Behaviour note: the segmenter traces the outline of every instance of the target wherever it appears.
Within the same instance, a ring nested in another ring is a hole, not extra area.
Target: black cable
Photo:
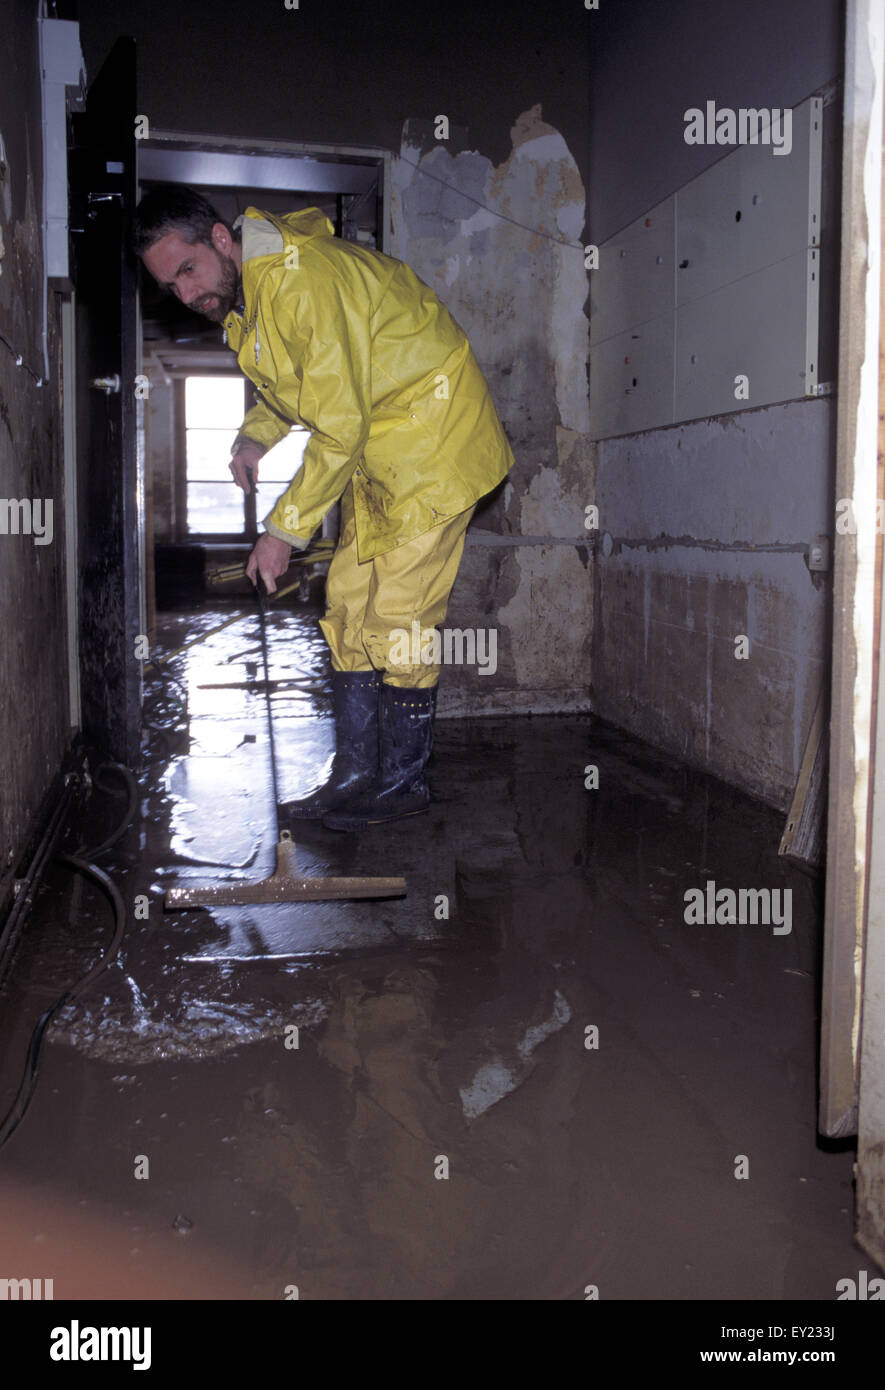
[[[19,353],[10,340],[0,331],[0,339],[13,355],[16,361],[16,365],[23,368],[33,379],[38,387],[44,386],[45,379],[42,374],[37,372],[24,361],[23,354]]]
[[[555,244],[577,250],[583,254],[586,250],[583,245],[560,238],[537,227],[532,227],[491,207],[462,189],[428,170],[418,163],[400,154],[400,161],[407,164],[421,174],[476,205],[480,209],[501,220],[509,223],[536,236],[546,238]]]
[[[126,783],[127,791],[127,805],[122,818],[110,835],[98,845],[88,849],[82,843],[77,850],[77,854],[84,854],[92,858],[107,849],[119,839],[129,827],[137,810],[139,793],[137,783],[133,775],[125,765],[117,762],[106,762],[99,765],[93,778],[93,782],[100,790],[111,791],[105,786],[103,787],[99,779],[102,772],[106,770],[112,770],[118,773]]]
[[[14,1101],[0,1124],[0,1149],[6,1143],[23,1119],[32,1098],[36,1084],[40,1052],[45,1032],[56,1013],[79,996],[108,965],[118,953],[126,925],[126,909],[120,892],[106,873],[95,865],[75,855],[64,854],[58,857],[75,869],[95,879],[110,899],[115,915],[115,930],[110,942],[97,963],[53,1004],[39,1019],[32,1033],[23,1077]]]
[[[127,805],[116,827],[101,843],[90,849],[81,844],[76,853],[55,856],[76,870],[94,878],[109,897],[115,913],[115,930],[108,946],[96,964],[73,986],[62,994],[39,1019],[32,1033],[23,1075],[16,1097],[0,1124],[0,1149],[6,1143],[25,1115],[35,1089],[40,1053],[45,1032],[56,1013],[76,998],[110,963],[118,953],[126,925],[125,906],[120,892],[106,873],[83,855],[94,857],[116,843],[130,826],[138,805],[138,785],[130,770],[121,763],[109,761],[99,764],[92,780],[95,787],[116,794],[100,779],[104,771],[114,771],[122,777],[126,785]]]
[[[19,926],[29,911],[42,874],[46,864],[52,856],[56,841],[62,833],[77,780],[75,777],[67,777],[60,796],[50,817],[31,862],[19,882],[19,888],[0,934],[0,959],[4,956],[18,934]]]

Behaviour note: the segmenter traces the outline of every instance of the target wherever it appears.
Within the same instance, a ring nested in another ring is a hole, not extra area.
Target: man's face
[[[189,308],[215,322],[223,322],[236,303],[240,277],[237,262],[214,243],[220,243],[223,248],[231,239],[221,224],[216,224],[213,234],[213,246],[202,242],[189,243],[177,233],[169,233],[154,244],[142,257],[144,264],[161,287],[172,292]]]

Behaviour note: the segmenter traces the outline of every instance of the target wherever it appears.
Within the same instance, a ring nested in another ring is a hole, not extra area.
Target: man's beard
[[[232,258],[224,256],[215,251],[221,265],[221,274],[213,291],[192,302],[189,307],[203,316],[215,322],[223,322],[238,302],[240,278],[236,264]],[[205,302],[211,299],[214,301],[207,308]]]

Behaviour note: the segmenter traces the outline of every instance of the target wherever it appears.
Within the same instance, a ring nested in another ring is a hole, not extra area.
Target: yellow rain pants
[[[438,682],[440,666],[421,660],[422,643],[414,624],[418,623],[421,633],[443,623],[464,547],[467,526],[475,509],[475,505],[408,542],[364,562],[359,561],[352,485],[348,485],[341,497],[341,535],[328,572],[326,588],[327,610],[320,624],[331,652],[333,669],[340,671],[379,670],[386,684],[404,688],[430,688]]]

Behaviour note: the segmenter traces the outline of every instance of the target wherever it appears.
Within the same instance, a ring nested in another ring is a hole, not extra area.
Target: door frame
[[[878,549],[875,591],[878,612],[875,626],[877,642],[874,660],[872,774],[869,816],[869,863],[861,1004],[859,1062],[857,1239],[860,1245],[885,1269],[885,827],[885,682],[882,677],[881,653],[885,648],[885,570],[881,530],[885,503],[878,502]],[[879,110],[873,110],[871,124],[871,162],[878,130],[879,218],[877,223],[879,276],[868,277],[867,292],[870,301],[877,287],[879,296],[878,351],[870,366],[878,370],[878,440],[877,499],[885,499],[885,244],[882,240],[882,226],[885,219],[885,104],[882,96],[885,71],[885,16],[878,12],[878,63],[875,74]]]
[[[148,137],[137,140],[137,154],[173,146],[186,146],[195,153],[202,152],[238,156],[242,163],[264,163],[268,157],[335,164],[377,165],[380,173],[379,201],[380,205],[378,220],[381,234],[379,250],[388,252],[390,236],[391,151],[379,146],[340,145],[309,143],[269,139],[257,139],[150,128]],[[241,178],[230,182],[231,187],[273,187],[271,183],[263,184],[263,178],[254,183]],[[145,159],[137,159],[137,177],[140,197],[142,181],[156,176],[144,173]],[[188,182],[183,178],[169,175],[168,182]],[[227,181],[223,176],[217,181],[221,186]]]
[[[882,599],[882,540],[877,528],[877,499],[883,495],[879,442],[879,405],[885,406],[885,378],[880,377],[885,321],[882,310],[883,83],[885,79],[885,13],[879,0],[847,0],[843,132],[842,236],[834,542],[834,609],[827,859],[824,938],[819,1129],[827,1137],[842,1138],[858,1133],[858,1241],[881,1263],[885,1262],[885,964],[885,684],[878,680]]]

